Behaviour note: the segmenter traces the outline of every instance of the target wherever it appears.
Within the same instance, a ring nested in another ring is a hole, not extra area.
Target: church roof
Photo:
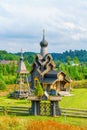
[[[25,64],[23,60],[23,56],[21,52],[20,62],[18,66],[18,68],[17,73],[24,74],[25,74],[29,73],[27,69],[26,68]]]
[[[45,39],[45,31],[43,29],[43,38],[41,42],[40,41],[40,46],[43,47],[47,47],[48,45],[48,43]]]
[[[54,82],[58,79],[58,74],[62,73],[63,75],[66,76],[65,73],[61,71],[55,70],[53,70],[51,71],[46,74],[45,75],[45,76],[41,82],[44,83],[50,83],[50,84]],[[64,79],[65,82],[69,82],[68,78],[67,80],[66,77]]]
[[[52,77],[54,78],[45,78],[40,82],[43,83],[51,83],[49,84],[53,83],[56,79],[57,81],[57,78]]]
[[[52,78],[54,77],[57,78],[57,76],[59,73],[63,73],[65,75],[62,71],[57,70],[53,70],[49,72],[44,76],[47,78],[49,77]]]

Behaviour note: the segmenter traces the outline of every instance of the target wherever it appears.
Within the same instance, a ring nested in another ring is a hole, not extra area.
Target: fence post
[[[54,116],[60,116],[61,114],[60,107],[59,109],[58,101],[51,101],[51,115]]]
[[[3,106],[3,115],[7,115],[8,114],[7,109],[7,107],[5,106]]]

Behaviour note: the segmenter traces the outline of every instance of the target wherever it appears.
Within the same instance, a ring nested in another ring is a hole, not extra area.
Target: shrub
[[[43,93],[43,89],[39,81],[37,81],[37,84],[35,89],[34,94],[38,96],[43,96],[44,92]]]
[[[80,126],[75,126],[66,124],[62,124],[58,122],[49,120],[43,121],[39,120],[41,121],[37,120],[39,121],[33,121],[30,123],[28,123],[27,127],[26,125],[27,130],[86,130],[83,128],[78,127]]]
[[[5,90],[6,89],[6,85],[4,81],[0,79],[0,90]]]

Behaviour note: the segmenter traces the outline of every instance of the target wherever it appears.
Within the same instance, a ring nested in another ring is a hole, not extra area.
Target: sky
[[[54,52],[61,53],[67,50],[79,50],[83,49],[87,50],[87,0],[0,0],[0,50],[5,50],[9,52],[20,52],[21,48],[25,51],[32,52],[40,52],[40,41],[42,40],[43,32],[42,30],[45,29],[45,38],[48,43],[48,52]]]

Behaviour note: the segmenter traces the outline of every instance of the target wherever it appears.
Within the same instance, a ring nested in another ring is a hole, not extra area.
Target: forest
[[[51,54],[56,65],[56,69],[59,70],[60,70],[66,73],[67,77],[67,78],[71,78],[73,80],[80,80],[87,79],[87,51],[85,50],[74,50],[76,51],[69,50],[71,51],[66,51],[62,53],[51,53]],[[0,50],[0,80],[0,84],[4,84],[4,85],[1,86],[5,86],[5,84],[10,84],[11,84],[15,83],[16,77],[17,64],[15,64],[12,62],[8,64],[6,63],[2,64],[1,61],[5,60],[8,61],[8,60],[11,61],[15,61],[19,62],[20,58],[20,53],[8,53],[8,52],[4,50]],[[31,52],[25,52],[23,53],[24,61],[28,70],[30,71],[32,69],[32,65],[34,61],[36,54],[37,53]]]
[[[67,58],[65,58],[69,56],[72,60],[74,57],[77,57],[80,62],[87,62],[87,51],[85,50],[73,50],[75,51],[70,50],[68,51],[66,51],[62,53],[51,53],[52,56],[55,61],[66,62]],[[18,60],[20,55],[20,53],[8,53],[8,52],[4,50],[0,50],[0,60],[4,60],[2,59],[7,60]],[[26,60],[30,63],[32,63],[35,57],[36,53],[34,52],[24,52],[23,55],[25,59]]]

